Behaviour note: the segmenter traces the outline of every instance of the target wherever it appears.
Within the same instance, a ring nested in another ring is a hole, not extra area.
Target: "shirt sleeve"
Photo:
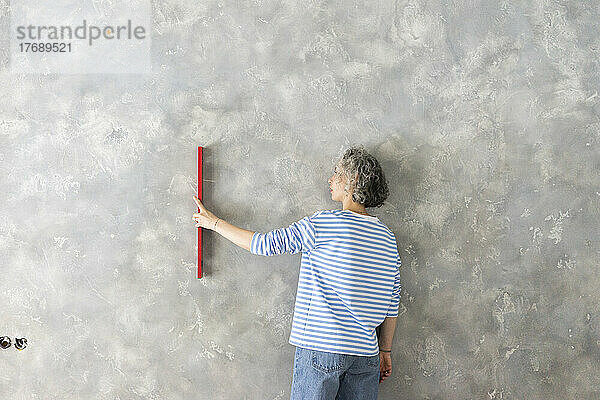
[[[313,219],[320,212],[317,212],[310,216],[307,216],[298,221],[293,223],[286,228],[278,228],[266,233],[255,232],[251,238],[250,252],[254,254],[267,256],[278,255],[285,253],[295,254],[299,252],[307,252],[311,250],[315,247],[316,243],[317,234]]]
[[[399,269],[401,265],[401,260],[398,254],[396,265],[396,270],[393,289],[392,293],[392,297],[391,301],[386,317],[397,317],[398,313],[400,298],[400,293],[401,289]]]

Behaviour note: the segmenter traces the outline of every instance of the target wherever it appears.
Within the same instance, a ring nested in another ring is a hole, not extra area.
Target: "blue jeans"
[[[380,355],[370,356],[361,356],[332,353],[296,347],[293,377],[290,400],[377,400],[380,371]]]

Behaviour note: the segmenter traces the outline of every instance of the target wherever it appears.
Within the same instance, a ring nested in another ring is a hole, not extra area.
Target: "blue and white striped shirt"
[[[376,217],[362,215],[349,210],[322,210],[293,223],[286,228],[276,229],[266,233],[255,232],[252,237],[250,253],[266,256],[302,252],[300,271],[292,326],[289,343],[295,346],[327,352],[364,356],[373,356],[379,354],[378,341],[375,329],[385,318],[398,316],[398,311],[401,287],[399,273],[401,263],[394,233]]]

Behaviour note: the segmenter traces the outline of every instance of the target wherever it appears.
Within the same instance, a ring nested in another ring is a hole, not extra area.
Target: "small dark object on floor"
[[[0,346],[2,349],[6,349],[10,347],[11,345],[11,341],[9,337],[7,336],[1,336],[0,339]]]
[[[15,338],[15,347],[19,350],[24,350],[27,345],[27,339],[25,338]]]

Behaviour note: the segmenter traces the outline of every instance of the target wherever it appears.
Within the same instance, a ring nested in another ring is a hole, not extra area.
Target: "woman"
[[[194,196],[201,213],[192,214],[197,227],[214,230],[237,245],[255,254],[269,256],[287,253],[302,253],[301,263],[292,328],[289,343],[296,347],[291,395],[291,399],[377,399],[378,384],[391,375],[391,347],[398,311],[400,292],[399,268],[401,264],[394,235],[378,218],[367,213],[366,207],[380,207],[388,196],[389,192],[385,177],[378,161],[361,146],[353,146],[345,152],[328,181],[332,200],[342,202],[342,210],[322,210],[293,223],[288,227],[260,233],[239,228],[215,216]]]

